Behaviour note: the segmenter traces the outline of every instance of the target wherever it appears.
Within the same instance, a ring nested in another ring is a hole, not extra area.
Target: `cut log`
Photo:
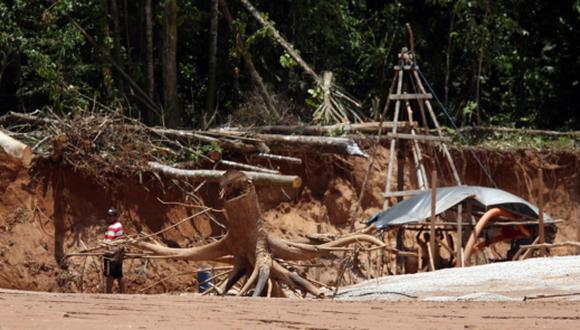
[[[10,124],[15,124],[24,123],[32,125],[42,125],[54,123],[57,121],[46,118],[41,118],[30,114],[18,113],[10,111],[6,114],[0,118],[0,125],[7,126]]]
[[[30,147],[23,143],[19,141],[0,131],[0,146],[7,154],[16,159],[20,160],[25,167],[30,166],[32,159],[32,151]]]
[[[217,181],[226,173],[226,171],[214,170],[187,170],[175,168],[173,167],[155,162],[149,162],[148,165],[154,171],[162,173],[165,175],[176,177],[185,177],[198,180]],[[243,171],[243,172],[254,184],[259,185],[284,186],[289,186],[293,188],[299,188],[303,182],[299,176],[287,175],[279,175],[259,172]]]
[[[278,175],[280,172],[278,171],[265,168],[257,166],[231,161],[226,160],[222,160],[218,163],[227,167],[240,169],[250,171],[260,172]]]
[[[258,140],[254,139],[245,139],[241,137],[234,137],[230,136],[225,133],[221,134],[218,132],[212,132],[210,137],[206,132],[191,130],[181,130],[156,127],[149,127],[137,125],[126,125],[127,129],[138,131],[146,130],[148,132],[171,139],[195,141],[210,144],[214,143],[227,150],[246,153],[265,152],[269,152],[268,147]],[[33,115],[10,112],[0,118],[0,125],[17,124],[25,123],[32,125],[37,125],[58,124],[57,120],[39,117]]]
[[[195,141],[210,144],[216,144],[226,150],[243,153],[259,154],[259,157],[297,163],[302,162],[298,159],[294,158],[269,155],[270,149],[285,152],[330,153],[342,155],[368,157],[354,140],[349,138],[299,135],[293,136],[285,136],[270,134],[259,134],[252,136],[240,131],[215,131],[207,132],[191,130],[182,130],[134,125],[126,125],[126,129],[137,131],[146,131],[170,139],[175,139],[188,142]],[[34,116],[18,114],[0,117],[0,122],[6,121],[11,122],[15,121],[33,124],[50,124],[56,122],[50,119],[38,118]],[[350,126],[358,129],[366,129],[364,124]],[[219,158],[218,153],[211,159]]]
[[[269,148],[260,141],[248,140],[241,141],[240,139],[236,139],[229,136],[224,136],[224,138],[220,138],[218,133],[212,132],[213,136],[209,136],[201,132],[193,131],[170,129],[154,127],[155,128],[147,128],[152,132],[165,137],[177,139],[189,139],[211,144],[212,143],[218,144],[221,148],[233,151],[244,152],[269,152]],[[139,130],[143,128],[135,126],[134,129]]]
[[[342,124],[319,126],[311,126],[297,125],[285,126],[281,125],[267,126],[261,126],[247,129],[243,128],[240,130],[245,130],[249,132],[272,134],[303,135],[317,135],[322,136],[332,134],[348,134],[359,133],[373,135],[377,135],[380,128],[380,122],[365,122],[367,123],[353,124]],[[398,122],[397,125],[402,131],[408,131],[410,125],[406,122]],[[383,130],[392,128],[394,122],[384,122],[382,128]],[[415,127],[418,124],[414,123]]]
[[[522,134],[542,136],[559,137],[561,136],[573,138],[580,138],[580,131],[573,131],[565,132],[544,130],[530,129],[517,128],[501,127],[483,127],[479,126],[475,127],[467,126],[469,127],[463,127],[458,130],[459,133],[476,135],[481,134],[492,134],[490,133],[498,134],[496,133],[503,134],[501,133],[510,134]]]
[[[368,156],[358,145],[353,139],[348,138],[330,137],[308,136],[298,135],[294,136],[290,136],[266,134],[259,134],[257,137],[264,141],[273,151],[285,151],[313,153],[332,153],[342,155],[355,156],[368,158]]]
[[[259,153],[251,156],[253,157],[265,159],[283,162],[286,162],[299,165],[302,164],[302,159],[294,157],[278,155],[265,153]]]

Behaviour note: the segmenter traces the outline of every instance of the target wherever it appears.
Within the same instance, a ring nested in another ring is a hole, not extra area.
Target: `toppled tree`
[[[220,180],[221,196],[225,199],[224,206],[227,222],[226,226],[228,231],[219,241],[198,247],[188,248],[171,248],[160,245],[137,241],[132,244],[147,250],[151,251],[157,255],[169,258],[199,261],[219,261],[232,263],[234,268],[228,279],[223,284],[219,290],[221,294],[225,294],[243,277],[248,278],[237,295],[245,295],[254,287],[253,296],[262,296],[267,294],[276,297],[284,297],[286,293],[282,289],[282,285],[286,285],[291,289],[309,293],[317,297],[324,297],[318,288],[306,279],[287,269],[277,260],[281,259],[286,261],[307,260],[329,255],[333,251],[344,250],[344,246],[357,243],[368,243],[378,246],[385,246],[382,242],[375,237],[365,234],[351,234],[320,245],[315,239],[310,239],[309,243],[293,242],[279,238],[267,232],[261,214],[256,192],[253,183],[242,173],[235,170],[228,170]]]

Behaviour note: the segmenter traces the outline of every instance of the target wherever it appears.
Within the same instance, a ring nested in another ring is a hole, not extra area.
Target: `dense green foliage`
[[[576,98],[580,91],[580,0],[549,1],[539,0],[426,0],[375,1],[365,0],[253,0],[254,4],[295,47],[316,72],[331,70],[342,87],[364,102],[365,115],[372,117],[371,104],[384,100],[398,52],[409,41],[403,27],[407,21],[413,26],[418,64],[441,100],[458,122],[464,125],[481,124],[558,129],[580,129],[580,118]],[[160,124],[163,101],[163,76],[167,73],[163,65],[165,5],[171,1],[153,1],[153,28],[154,106],[144,101],[143,93],[147,90],[145,0],[4,0],[0,5],[0,111],[30,111],[47,106],[62,112],[78,111],[89,108],[97,101],[110,107],[121,105],[128,115],[142,118],[152,124]],[[217,122],[225,122],[230,114],[235,116],[241,104],[248,101],[255,87],[239,51],[248,51],[264,81],[281,106],[295,105],[291,110],[304,121],[310,120],[313,82],[236,0],[226,0],[237,27],[244,39],[243,50],[237,49],[234,37],[221,12],[219,18],[217,48]],[[213,114],[204,112],[207,95],[211,8],[209,0],[177,0],[177,44],[176,55],[180,126],[199,126]],[[131,85],[110,61],[116,62],[134,81]],[[72,22],[78,23],[97,43],[93,45]]]

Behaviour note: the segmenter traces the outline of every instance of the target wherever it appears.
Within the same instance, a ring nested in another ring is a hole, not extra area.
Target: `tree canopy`
[[[257,22],[239,0],[84,0],[8,0],[0,4],[0,113],[11,111],[30,112],[46,106],[63,113],[85,111],[97,104],[104,108],[122,108],[126,115],[140,119],[149,124],[188,127],[201,127],[223,123],[240,116],[261,117],[263,121],[287,121],[289,117],[308,122],[321,99],[315,84],[284,48],[270,38],[272,31]],[[495,125],[560,129],[580,129],[578,103],[574,98],[580,91],[580,1],[504,0],[410,0],[388,1],[352,0],[252,0],[252,5],[288,40],[315,72],[332,71],[338,84],[363,103],[363,115],[370,117],[385,98],[399,50],[409,42],[404,28],[407,21],[413,27],[417,62],[442,103],[461,125]],[[278,115],[271,116],[259,95],[268,92]]]

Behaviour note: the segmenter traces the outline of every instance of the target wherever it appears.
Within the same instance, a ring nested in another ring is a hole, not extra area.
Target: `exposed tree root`
[[[316,297],[324,297],[318,287],[296,273],[287,269],[275,260],[307,260],[326,256],[335,251],[353,250],[347,246],[355,244],[363,245],[384,246],[383,242],[372,236],[365,234],[352,234],[317,245],[315,240],[308,240],[313,244],[283,240],[267,232],[264,227],[255,190],[251,181],[242,172],[231,170],[226,173],[221,181],[222,195],[226,200],[224,204],[228,232],[220,241],[194,248],[173,248],[137,241],[132,244],[162,257],[201,261],[222,260],[228,256],[235,266],[228,278],[216,291],[224,295],[239,281],[245,276],[247,278],[237,295],[248,295],[253,288],[253,297],[264,296],[281,297],[285,296],[283,285],[289,289],[301,291],[303,295],[310,294]]]

